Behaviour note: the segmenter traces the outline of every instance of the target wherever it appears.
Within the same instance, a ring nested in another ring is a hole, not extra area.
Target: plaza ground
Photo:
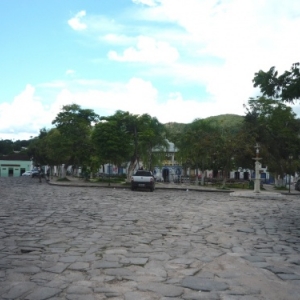
[[[232,197],[227,193],[184,189],[159,188],[155,192],[143,191],[134,192],[124,188],[97,188],[86,185],[79,187],[74,183],[68,186],[51,185],[29,177],[0,178],[0,299],[85,299],[139,300],[212,299],[241,300],[262,299],[300,299],[300,201],[299,194],[288,195],[285,200],[267,200]]]

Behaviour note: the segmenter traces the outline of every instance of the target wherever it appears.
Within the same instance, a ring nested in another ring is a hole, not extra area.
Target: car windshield
[[[137,171],[135,175],[140,176],[152,176],[152,173],[149,171]]]

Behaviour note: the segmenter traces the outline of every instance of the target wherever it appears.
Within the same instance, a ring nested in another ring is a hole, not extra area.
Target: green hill
[[[242,123],[244,119],[244,116],[237,115],[233,114],[225,114],[223,115],[213,116],[203,119],[208,121],[217,126],[228,127],[234,127],[241,126]],[[184,129],[187,124],[183,123],[170,122],[165,124],[164,125],[166,129],[167,133],[167,138],[171,141],[176,141],[176,136],[177,136],[182,133]]]
[[[232,127],[241,126],[242,123],[244,119],[244,116],[237,115],[233,114],[223,114],[225,115],[221,115],[209,117],[204,120],[206,120],[210,122],[219,126],[228,127]]]

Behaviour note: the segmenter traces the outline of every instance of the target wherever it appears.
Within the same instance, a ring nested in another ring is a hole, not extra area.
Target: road
[[[128,189],[56,186],[27,177],[0,178],[0,299],[28,299],[32,300],[53,299],[87,300],[92,299],[129,300],[221,299],[230,300],[273,299],[300,299],[300,197],[292,194],[285,200],[242,199],[221,193],[160,189],[153,192],[143,191],[132,192]]]

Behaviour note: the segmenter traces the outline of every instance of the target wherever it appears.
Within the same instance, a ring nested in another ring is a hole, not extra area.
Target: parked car
[[[26,171],[21,175],[24,176],[31,176],[32,172],[30,171]]]
[[[300,180],[299,178],[295,184],[295,190],[300,191]]]
[[[155,179],[151,171],[142,170],[138,170],[131,178],[131,190],[133,191],[138,188],[146,188],[150,189],[151,192],[153,192],[155,188]]]
[[[32,178],[37,177],[39,177],[39,172],[40,174],[39,170],[35,169],[33,171],[32,169],[31,176]],[[44,174],[45,175],[43,171],[41,173],[42,178],[44,178]]]

